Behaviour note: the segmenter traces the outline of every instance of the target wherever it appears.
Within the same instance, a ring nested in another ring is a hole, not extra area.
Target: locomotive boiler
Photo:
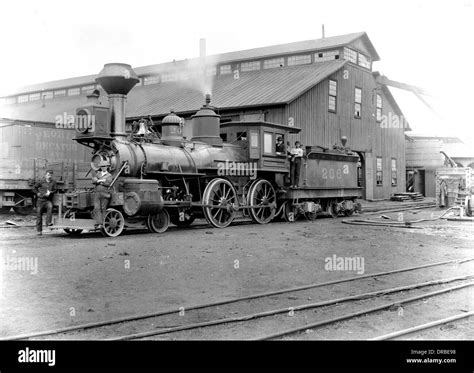
[[[91,96],[86,106],[76,109],[76,118],[82,124],[74,141],[91,148],[91,172],[99,171],[99,164],[107,164],[113,179],[110,189],[110,199],[101,229],[105,236],[118,236],[124,229],[146,227],[156,233],[165,232],[170,222],[179,226],[190,225],[196,217],[204,217],[213,227],[222,228],[228,226],[239,215],[249,216],[257,223],[264,224],[273,220],[280,212],[290,222],[302,214],[313,219],[324,209],[335,217],[340,213],[350,214],[358,209],[354,200],[360,196],[356,175],[357,158],[346,148],[322,151],[308,146],[301,185],[296,189],[286,188],[286,182],[289,172],[289,161],[287,155],[275,151],[274,145],[278,137],[288,139],[290,134],[300,132],[299,128],[261,121],[220,123],[220,116],[215,113],[207,94],[205,103],[192,118],[192,138],[183,138],[183,120],[171,111],[161,122],[161,137],[156,133],[151,120],[141,119],[130,131],[126,131],[125,112],[126,96],[139,80],[130,65],[114,63],[105,65],[96,80],[108,95],[108,106],[100,103],[97,94]],[[94,191],[90,187],[64,194],[54,228],[63,228],[67,233],[75,234],[94,229],[93,212]]]

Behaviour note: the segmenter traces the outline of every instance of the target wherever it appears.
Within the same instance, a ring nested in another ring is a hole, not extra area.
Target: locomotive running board
[[[310,199],[321,198],[362,198],[362,188],[357,187],[355,188],[343,188],[345,189],[337,188],[308,188],[286,189],[278,191],[279,197],[285,199],[306,198]]]

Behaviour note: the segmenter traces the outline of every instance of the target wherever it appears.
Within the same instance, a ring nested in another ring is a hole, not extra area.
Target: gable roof
[[[346,60],[334,60],[332,61],[297,66],[240,73],[238,79],[234,79],[234,74],[210,76],[213,96],[211,104],[219,109],[227,109],[245,107],[281,105],[289,103],[320,82],[345,66]],[[126,108],[126,118],[132,118],[151,115],[156,116],[167,115],[172,108],[176,113],[194,113],[204,104],[204,92],[192,85],[190,81],[175,81],[145,86],[138,86],[132,90],[128,96]],[[65,97],[52,100],[36,101],[4,106],[0,113],[0,117],[45,122],[54,122],[57,115],[74,114],[76,108],[86,104],[86,98],[82,95]],[[101,101],[106,104],[107,96],[101,96]]]
[[[317,84],[344,66],[346,60],[336,60],[315,64],[240,73],[238,79],[234,79],[233,74],[214,76],[212,92],[213,96],[211,104],[220,109],[227,109],[241,107],[266,106],[286,104],[292,101]],[[204,102],[204,92],[199,90],[184,86],[182,82],[170,82],[144,87],[138,87],[129,97],[127,117],[137,117],[147,115],[160,115],[168,113],[171,108],[180,113],[193,112],[199,109]]]
[[[321,50],[348,45],[360,39],[370,53],[373,60],[377,62],[380,58],[373,45],[365,32],[355,33],[296,42],[282,44],[224,53],[206,56],[206,60],[208,64],[221,64],[236,61],[242,61],[273,56],[300,53],[316,50]],[[95,83],[96,74],[41,83],[20,88],[10,94],[13,95],[23,93],[36,92],[83,85],[91,84]],[[198,62],[199,58],[180,60],[134,68],[135,72],[140,76],[185,69],[185,68]]]

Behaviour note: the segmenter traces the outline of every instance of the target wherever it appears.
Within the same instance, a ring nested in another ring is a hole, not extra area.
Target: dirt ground
[[[199,220],[187,229],[172,228],[162,235],[139,231],[129,232],[115,239],[105,238],[96,233],[86,233],[73,238],[59,231],[45,232],[43,236],[36,236],[33,227],[0,228],[1,267],[0,280],[0,337],[163,310],[173,309],[268,291],[355,276],[359,273],[353,270],[327,270],[328,257],[357,257],[365,259],[361,275],[459,258],[474,257],[474,227],[472,223],[441,220],[416,224],[423,229],[354,226],[340,223],[343,219],[322,218],[315,221],[282,222],[263,225],[240,223],[221,230],[211,228]],[[426,307],[412,314],[409,320],[412,325],[422,324],[439,318],[474,309],[473,290],[453,293],[436,300],[436,307]],[[367,337],[367,323],[362,318],[323,329],[317,339],[363,339]],[[410,338],[449,339],[474,339],[473,318],[458,323],[453,327],[439,327]],[[452,266],[445,270],[433,271],[433,276],[450,277],[460,273],[474,273],[474,261],[459,267]],[[404,220],[436,217],[442,210],[433,209],[404,212]],[[407,283],[421,282],[423,277],[418,272],[406,272],[402,279]],[[392,317],[388,322],[393,330],[405,328],[408,320]],[[349,289],[353,294],[371,291],[371,287],[363,282]],[[275,332],[273,323],[259,329],[262,334]],[[21,267],[11,264],[23,258],[28,261],[29,267]],[[387,318],[387,312],[377,315],[382,326]],[[383,213],[396,221],[399,213]],[[234,340],[248,337],[233,333]],[[374,328],[373,337],[383,330]],[[348,311],[359,306],[347,304]],[[268,309],[273,308],[269,298]],[[33,222],[31,218],[21,222]],[[15,219],[13,215],[3,218]]]

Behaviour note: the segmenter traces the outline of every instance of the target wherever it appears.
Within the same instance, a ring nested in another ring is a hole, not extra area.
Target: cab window
[[[264,153],[271,154],[275,153],[274,152],[274,146],[273,137],[273,133],[268,132],[264,132]]]

